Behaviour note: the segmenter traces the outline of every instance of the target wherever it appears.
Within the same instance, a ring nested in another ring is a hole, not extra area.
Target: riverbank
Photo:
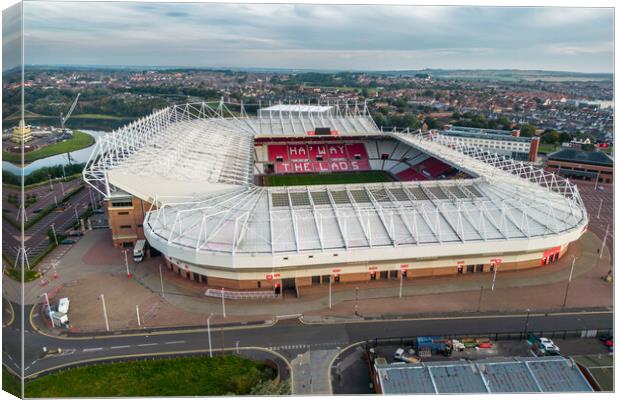
[[[95,138],[91,135],[85,132],[75,130],[71,139],[53,144],[24,154],[24,162],[28,163],[51,156],[72,152],[92,146],[95,142]],[[2,152],[3,160],[16,164],[21,164],[21,154],[4,150]]]

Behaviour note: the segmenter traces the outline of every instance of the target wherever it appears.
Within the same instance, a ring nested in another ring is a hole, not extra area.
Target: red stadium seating
[[[288,153],[287,146],[285,145],[269,145],[268,148],[268,160],[272,162],[274,162],[279,158],[280,158],[284,161],[288,161]]]
[[[365,146],[363,143],[355,143],[353,144],[347,144],[346,147],[347,152],[349,156],[349,158],[355,159],[357,155],[361,159],[368,159],[368,157]]]
[[[396,175],[400,181],[421,181],[428,180],[428,178],[422,174],[418,172],[412,168],[409,168],[396,174]]]
[[[357,171],[369,171],[371,169],[364,143],[344,144],[320,143],[310,143],[308,144],[272,145],[268,145],[268,160],[275,163],[275,173],[279,174],[294,173]],[[279,156],[283,162],[276,162]]]
[[[446,164],[441,161],[431,157],[420,164],[421,168],[427,172],[430,176],[434,178],[439,176],[450,170],[452,168],[450,165]]]
[[[268,144],[268,161],[274,163],[274,170],[275,174],[302,173],[318,173],[368,171],[372,170],[367,150],[365,144],[361,142],[355,143],[339,143],[314,141],[307,143],[275,144]],[[435,158],[431,157],[418,164],[395,174],[400,181],[422,181],[436,178],[452,169],[451,166]]]

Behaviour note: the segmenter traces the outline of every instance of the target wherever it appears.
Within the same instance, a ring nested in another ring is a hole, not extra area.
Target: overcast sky
[[[593,72],[613,72],[613,9],[435,7],[381,6],[271,5],[183,4],[147,3],[56,3],[26,2],[24,7],[25,57],[26,64],[56,64],[287,68],[389,70],[430,68],[507,69],[511,68]]]

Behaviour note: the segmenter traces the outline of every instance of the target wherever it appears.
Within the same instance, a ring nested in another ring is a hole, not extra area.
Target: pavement
[[[429,335],[484,334],[488,336],[500,332],[522,332],[526,325],[530,331],[587,330],[599,329],[606,330],[613,328],[613,312],[603,310],[560,313],[546,313],[486,315],[461,315],[411,319],[310,324],[294,319],[280,321],[271,325],[251,326],[212,326],[210,331],[203,327],[199,329],[175,329],[124,334],[117,332],[105,335],[52,336],[27,323],[25,328],[24,375],[30,379],[48,371],[83,363],[100,362],[113,359],[126,359],[134,357],[154,357],[162,355],[206,354],[210,348],[231,351],[237,349],[262,349],[269,352],[277,352],[291,363],[294,394],[303,393],[325,394],[330,393],[329,368],[323,369],[332,355],[336,354],[339,349],[358,342],[378,338]],[[3,363],[13,370],[19,370],[21,357],[19,353],[21,337],[18,321],[3,329]],[[59,355],[43,356],[40,349],[44,346],[63,349]],[[28,306],[26,315],[31,311]]]
[[[534,310],[570,308],[613,307],[613,285],[600,279],[609,271],[609,256],[606,251],[600,259],[595,250],[600,247],[600,240],[590,232],[585,233],[579,241],[572,245],[561,260],[549,266],[514,272],[498,272],[495,289],[491,290],[492,273],[468,274],[448,277],[407,280],[403,281],[403,298],[398,298],[399,280],[369,282],[362,284],[333,284],[332,289],[332,309],[328,305],[327,285],[301,289],[301,298],[290,297],[258,302],[247,300],[227,301],[225,305],[227,317],[223,317],[221,300],[204,297],[205,285],[184,279],[163,267],[164,296],[162,296],[159,269],[161,258],[155,257],[135,265],[129,256],[132,279],[127,278],[122,252],[112,246],[108,229],[88,231],[76,244],[55,249],[39,266],[44,273],[45,286],[38,280],[24,284],[25,305],[41,303],[43,293],[51,293],[52,299],[67,295],[72,299],[83,299],[78,303],[73,301],[70,318],[79,331],[102,331],[105,326],[97,296],[102,292],[110,303],[109,311],[113,329],[138,328],[135,308],[139,305],[144,327],[202,325],[209,314],[214,313],[213,323],[230,323],[272,320],[278,316],[303,314],[304,320],[310,322],[434,314],[445,312],[506,312],[529,309]],[[14,303],[19,303],[20,285],[4,275],[4,293]],[[567,284],[573,255],[576,259],[572,282]],[[51,265],[58,262],[55,276]]]

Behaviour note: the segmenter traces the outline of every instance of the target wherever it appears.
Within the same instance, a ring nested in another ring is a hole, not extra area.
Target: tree
[[[553,130],[548,132],[547,132],[542,135],[541,140],[542,143],[555,144],[559,143],[560,139],[560,135],[558,131]]]
[[[529,124],[525,124],[521,126],[520,131],[520,135],[524,137],[530,137],[534,136],[536,129],[533,125]]]
[[[581,150],[586,151],[594,151],[595,147],[592,143],[588,143],[586,144],[582,144],[581,146]]]

